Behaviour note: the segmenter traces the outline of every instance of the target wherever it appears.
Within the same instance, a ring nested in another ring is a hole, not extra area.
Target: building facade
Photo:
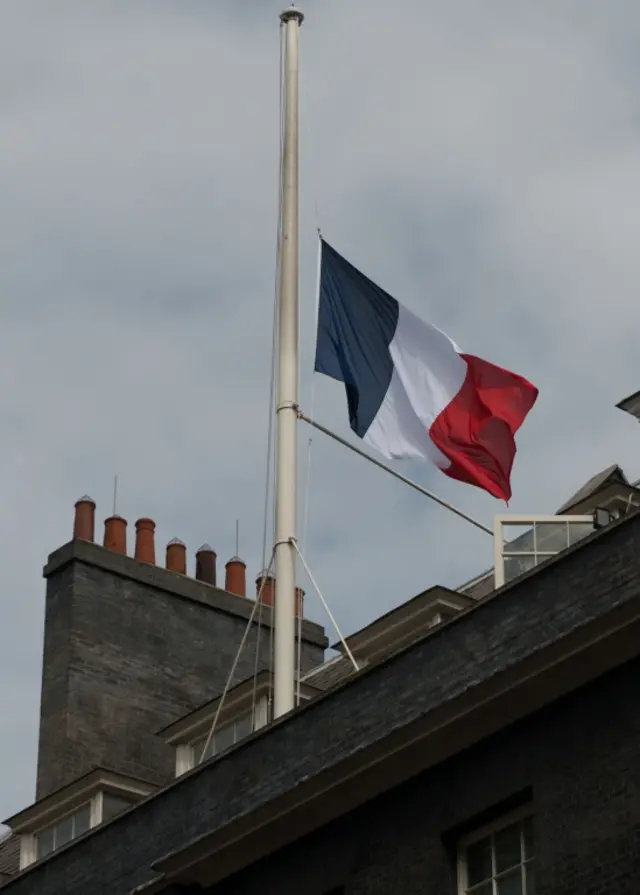
[[[239,666],[222,699],[235,653],[254,605],[252,600],[77,538],[52,556],[45,572],[56,610],[46,609],[64,649],[49,653],[64,669],[44,674],[38,801],[8,821],[14,833],[0,848],[21,844],[22,870],[6,877],[7,895],[75,893],[257,895],[385,895],[429,893],[440,895],[635,895],[640,864],[640,586],[640,494],[616,466],[586,484],[550,526],[567,527],[569,517],[595,522],[553,556],[544,553],[496,590],[489,572],[455,590],[435,586],[347,639],[350,649],[323,663],[324,632],[307,622],[302,623],[305,663],[299,683],[299,707],[288,716],[271,722],[269,661],[254,643],[251,668]],[[73,828],[65,841],[38,855],[36,841],[53,817]],[[226,657],[197,646],[198,635],[212,642],[224,630]],[[171,679],[183,649],[193,664],[186,682]],[[47,711],[65,719],[60,739],[49,742]],[[109,727],[113,717],[123,720],[92,746],[91,731]],[[187,614],[164,603],[160,592],[190,606]],[[57,753],[66,757],[59,770],[45,770]],[[101,602],[108,618],[89,628]],[[115,698],[121,714],[104,707],[103,696]],[[89,724],[81,749],[74,732]],[[143,698],[152,705],[147,717],[137,709]],[[236,634],[229,617],[243,619]],[[165,627],[177,625],[168,645]],[[146,744],[139,758],[134,742]]]

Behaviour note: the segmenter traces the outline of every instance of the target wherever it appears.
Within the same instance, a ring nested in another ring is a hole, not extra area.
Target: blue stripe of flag
[[[321,240],[321,264],[315,370],[345,384],[347,396],[351,429],[360,437],[364,437],[376,415],[388,390],[393,372],[393,363],[389,349],[396,330],[399,313],[399,303],[337,253],[329,244]]]

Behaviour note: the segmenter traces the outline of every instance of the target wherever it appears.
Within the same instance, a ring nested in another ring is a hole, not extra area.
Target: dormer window
[[[270,719],[270,700],[273,689],[272,673],[264,669],[254,678],[246,679],[228,690],[221,707],[219,696],[179,719],[158,732],[175,751],[176,759],[176,777],[187,773],[199,764],[216,756],[235,746],[269,723]],[[318,689],[300,681],[300,702],[317,695]],[[209,734],[215,719],[215,730],[210,738]]]
[[[40,859],[45,857],[91,829],[91,803],[86,803],[82,807],[50,826],[45,828],[34,835],[35,854],[34,859]]]
[[[254,731],[254,713],[250,712],[217,729],[207,742],[207,735],[193,743],[194,755],[194,765],[202,760],[206,760],[224,751],[247,737]],[[256,712],[258,723],[262,720],[261,715]],[[204,744],[208,746],[203,756]]]
[[[43,799],[6,821],[14,834],[21,837],[20,868],[24,869],[35,862],[46,858],[101,824],[110,821],[119,814],[135,805],[154,791],[155,787],[133,778],[102,770],[95,770]]]

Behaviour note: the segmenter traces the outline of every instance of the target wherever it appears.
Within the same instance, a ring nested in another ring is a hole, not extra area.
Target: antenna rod
[[[114,477],[113,503],[113,516],[117,515],[116,514],[117,500],[117,493],[118,477],[117,473]]]
[[[295,610],[297,443],[298,342],[299,240],[299,198],[298,194],[299,128],[298,82],[299,78],[299,29],[304,16],[297,8],[289,7],[280,14],[281,34],[284,41],[284,68],[282,158],[282,183],[280,237],[280,265],[278,313],[279,380],[276,410],[277,416],[275,520],[274,691],[274,719],[295,708]]]

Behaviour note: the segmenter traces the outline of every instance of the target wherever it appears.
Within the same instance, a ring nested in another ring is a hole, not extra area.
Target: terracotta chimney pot
[[[186,573],[186,547],[183,542],[176,538],[167,544],[166,553],[166,569],[172,571],[185,575]]]
[[[256,580],[256,598],[259,598],[262,604],[273,607],[275,600],[275,578],[270,574],[265,571],[260,574]]]
[[[204,544],[196,553],[196,579],[205,583],[216,586],[216,554],[208,544]]]
[[[83,495],[75,504],[73,538],[94,542],[95,532],[95,513],[96,505],[92,498],[87,495]]]
[[[155,522],[148,518],[142,518],[137,520],[136,524],[135,559],[139,561],[151,564],[155,564],[155,542],[154,538],[155,528]]]
[[[118,515],[114,515],[105,520],[104,542],[104,547],[113,552],[127,555],[126,537],[127,521],[122,517]]]
[[[225,570],[225,591],[242,596],[246,596],[246,565],[239,557],[234,556],[226,563]]]
[[[305,592],[302,588],[298,587],[296,589],[296,613],[297,617],[304,617],[304,600]]]

